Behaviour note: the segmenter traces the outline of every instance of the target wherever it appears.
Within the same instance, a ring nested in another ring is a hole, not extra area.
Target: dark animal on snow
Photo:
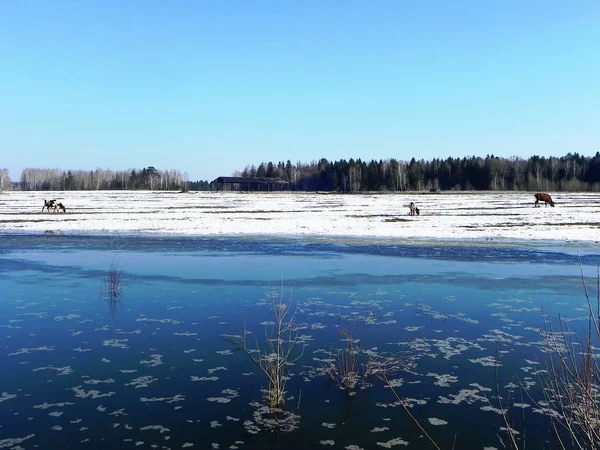
[[[416,204],[413,202],[412,201],[409,205],[409,215],[412,216],[417,215],[417,217],[420,213],[420,211]]]
[[[549,203],[553,208],[555,205],[550,195],[546,193],[537,193],[535,194],[534,195],[536,200],[534,206],[535,207],[540,207],[539,203],[540,201],[544,201],[546,207]]]
[[[42,213],[46,208],[48,212],[52,208],[53,208],[53,212],[59,211],[66,212],[66,209],[64,205],[60,202],[59,202],[55,199],[48,200],[48,201],[44,199],[44,205],[42,209]]]
[[[56,204],[56,199],[46,200],[44,198],[44,205],[42,208],[42,213],[46,208],[49,212],[50,208],[54,208],[55,210]]]

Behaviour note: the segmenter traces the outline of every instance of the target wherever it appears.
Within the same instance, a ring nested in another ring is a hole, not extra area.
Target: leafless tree
[[[10,178],[9,175],[8,169],[4,168],[0,170],[0,192],[11,188],[12,187],[12,183]]]

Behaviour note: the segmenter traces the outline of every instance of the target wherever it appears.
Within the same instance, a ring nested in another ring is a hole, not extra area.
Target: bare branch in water
[[[122,307],[122,288],[123,272],[118,263],[116,254],[111,263],[108,273],[104,280],[101,290],[102,297],[106,300],[111,314],[114,317],[119,309]]]
[[[285,398],[288,367],[292,365],[303,356],[304,349],[303,345],[297,355],[293,355],[298,343],[298,332],[295,325],[295,320],[297,312],[297,307],[293,305],[293,298],[291,294],[289,300],[284,299],[283,282],[279,291],[271,294],[271,308],[275,324],[269,329],[265,328],[265,340],[262,348],[257,339],[253,344],[249,343],[247,337],[249,333],[245,326],[241,336],[223,336],[227,341],[236,345],[239,350],[243,350],[252,360],[268,380],[267,398],[270,408],[279,408],[285,403]]]

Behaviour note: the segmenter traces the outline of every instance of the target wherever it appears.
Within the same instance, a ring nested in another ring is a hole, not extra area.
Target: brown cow
[[[546,207],[549,203],[553,208],[555,205],[550,195],[546,193],[537,193],[535,194],[534,195],[536,200],[534,206],[535,207],[540,207],[539,203],[540,201],[544,201]]]

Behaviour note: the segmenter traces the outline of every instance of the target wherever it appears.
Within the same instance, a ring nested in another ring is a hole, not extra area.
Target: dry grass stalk
[[[378,353],[368,349],[363,351],[359,339],[355,338],[356,320],[350,330],[343,328],[339,330],[345,343],[344,348],[336,352],[336,358],[331,360],[323,367],[323,371],[330,381],[337,383],[340,388],[347,391],[351,395],[355,394],[357,387],[367,385],[367,378],[374,376],[379,377],[383,374],[390,376],[413,366],[414,358],[407,353],[400,354]],[[365,320],[365,324],[370,325],[380,316],[371,311]],[[343,323],[343,317],[338,313],[338,324]]]
[[[270,408],[279,408],[284,404],[285,398],[287,377],[287,368],[303,356],[304,347],[302,347],[299,354],[293,356],[297,341],[298,333],[295,327],[296,308],[292,308],[292,295],[288,301],[284,300],[283,283],[279,292],[271,294],[273,319],[275,323],[268,332],[265,327],[265,345],[262,349],[257,340],[253,345],[249,344],[247,337],[249,333],[245,327],[242,336],[223,336],[227,340],[235,344],[248,355],[266,377],[268,381],[267,397]]]
[[[437,443],[435,441],[427,432],[411,412],[407,405],[399,395],[396,391],[393,384],[385,370],[376,374],[376,376],[382,380],[388,387],[396,398],[398,402],[410,418],[415,424],[418,428],[429,441],[436,450],[441,450]]]
[[[350,392],[354,392],[358,384],[361,377],[359,363],[361,349],[357,342],[353,337],[353,332],[345,329],[339,330],[345,341],[345,348],[337,352],[337,357],[335,361],[330,363],[324,367],[324,372],[330,380],[337,383],[342,389],[346,389]]]
[[[580,263],[582,285],[584,289],[588,315],[588,325],[582,341],[569,327],[568,320],[559,315],[560,330],[555,331],[550,319],[545,315],[543,335],[547,357],[546,374],[539,377],[543,397],[541,401],[536,400],[528,393],[528,397],[549,420],[556,447],[562,449],[600,450],[600,368],[597,362],[600,337],[600,265],[597,270],[597,297],[594,305],[589,295],[582,268]],[[519,450],[517,443],[509,430],[509,445],[512,450]],[[504,419],[510,431],[507,415],[503,414]]]
[[[581,280],[585,295],[588,315],[588,326],[582,342],[570,329],[567,321],[559,315],[560,332],[555,333],[549,320],[545,321],[545,339],[546,349],[549,354],[548,363],[548,376],[541,378],[544,397],[543,409],[551,421],[553,434],[559,448],[600,449],[600,369],[596,360],[598,356],[598,344],[600,340],[599,318],[600,310],[600,267],[598,268],[596,285],[597,297],[594,305],[590,298],[581,265]]]
[[[500,434],[497,435],[504,449],[505,448],[509,448],[512,450],[520,450],[520,447],[518,443],[518,433],[510,419],[508,412],[509,410],[509,406],[512,402],[512,396],[509,392],[509,394],[505,401],[501,395],[499,377],[500,355],[498,343],[496,347],[495,370],[495,386],[498,404],[498,408],[497,409],[502,418],[504,424],[507,437],[507,443],[505,443]],[[489,406],[495,408],[492,402],[486,396]]]

